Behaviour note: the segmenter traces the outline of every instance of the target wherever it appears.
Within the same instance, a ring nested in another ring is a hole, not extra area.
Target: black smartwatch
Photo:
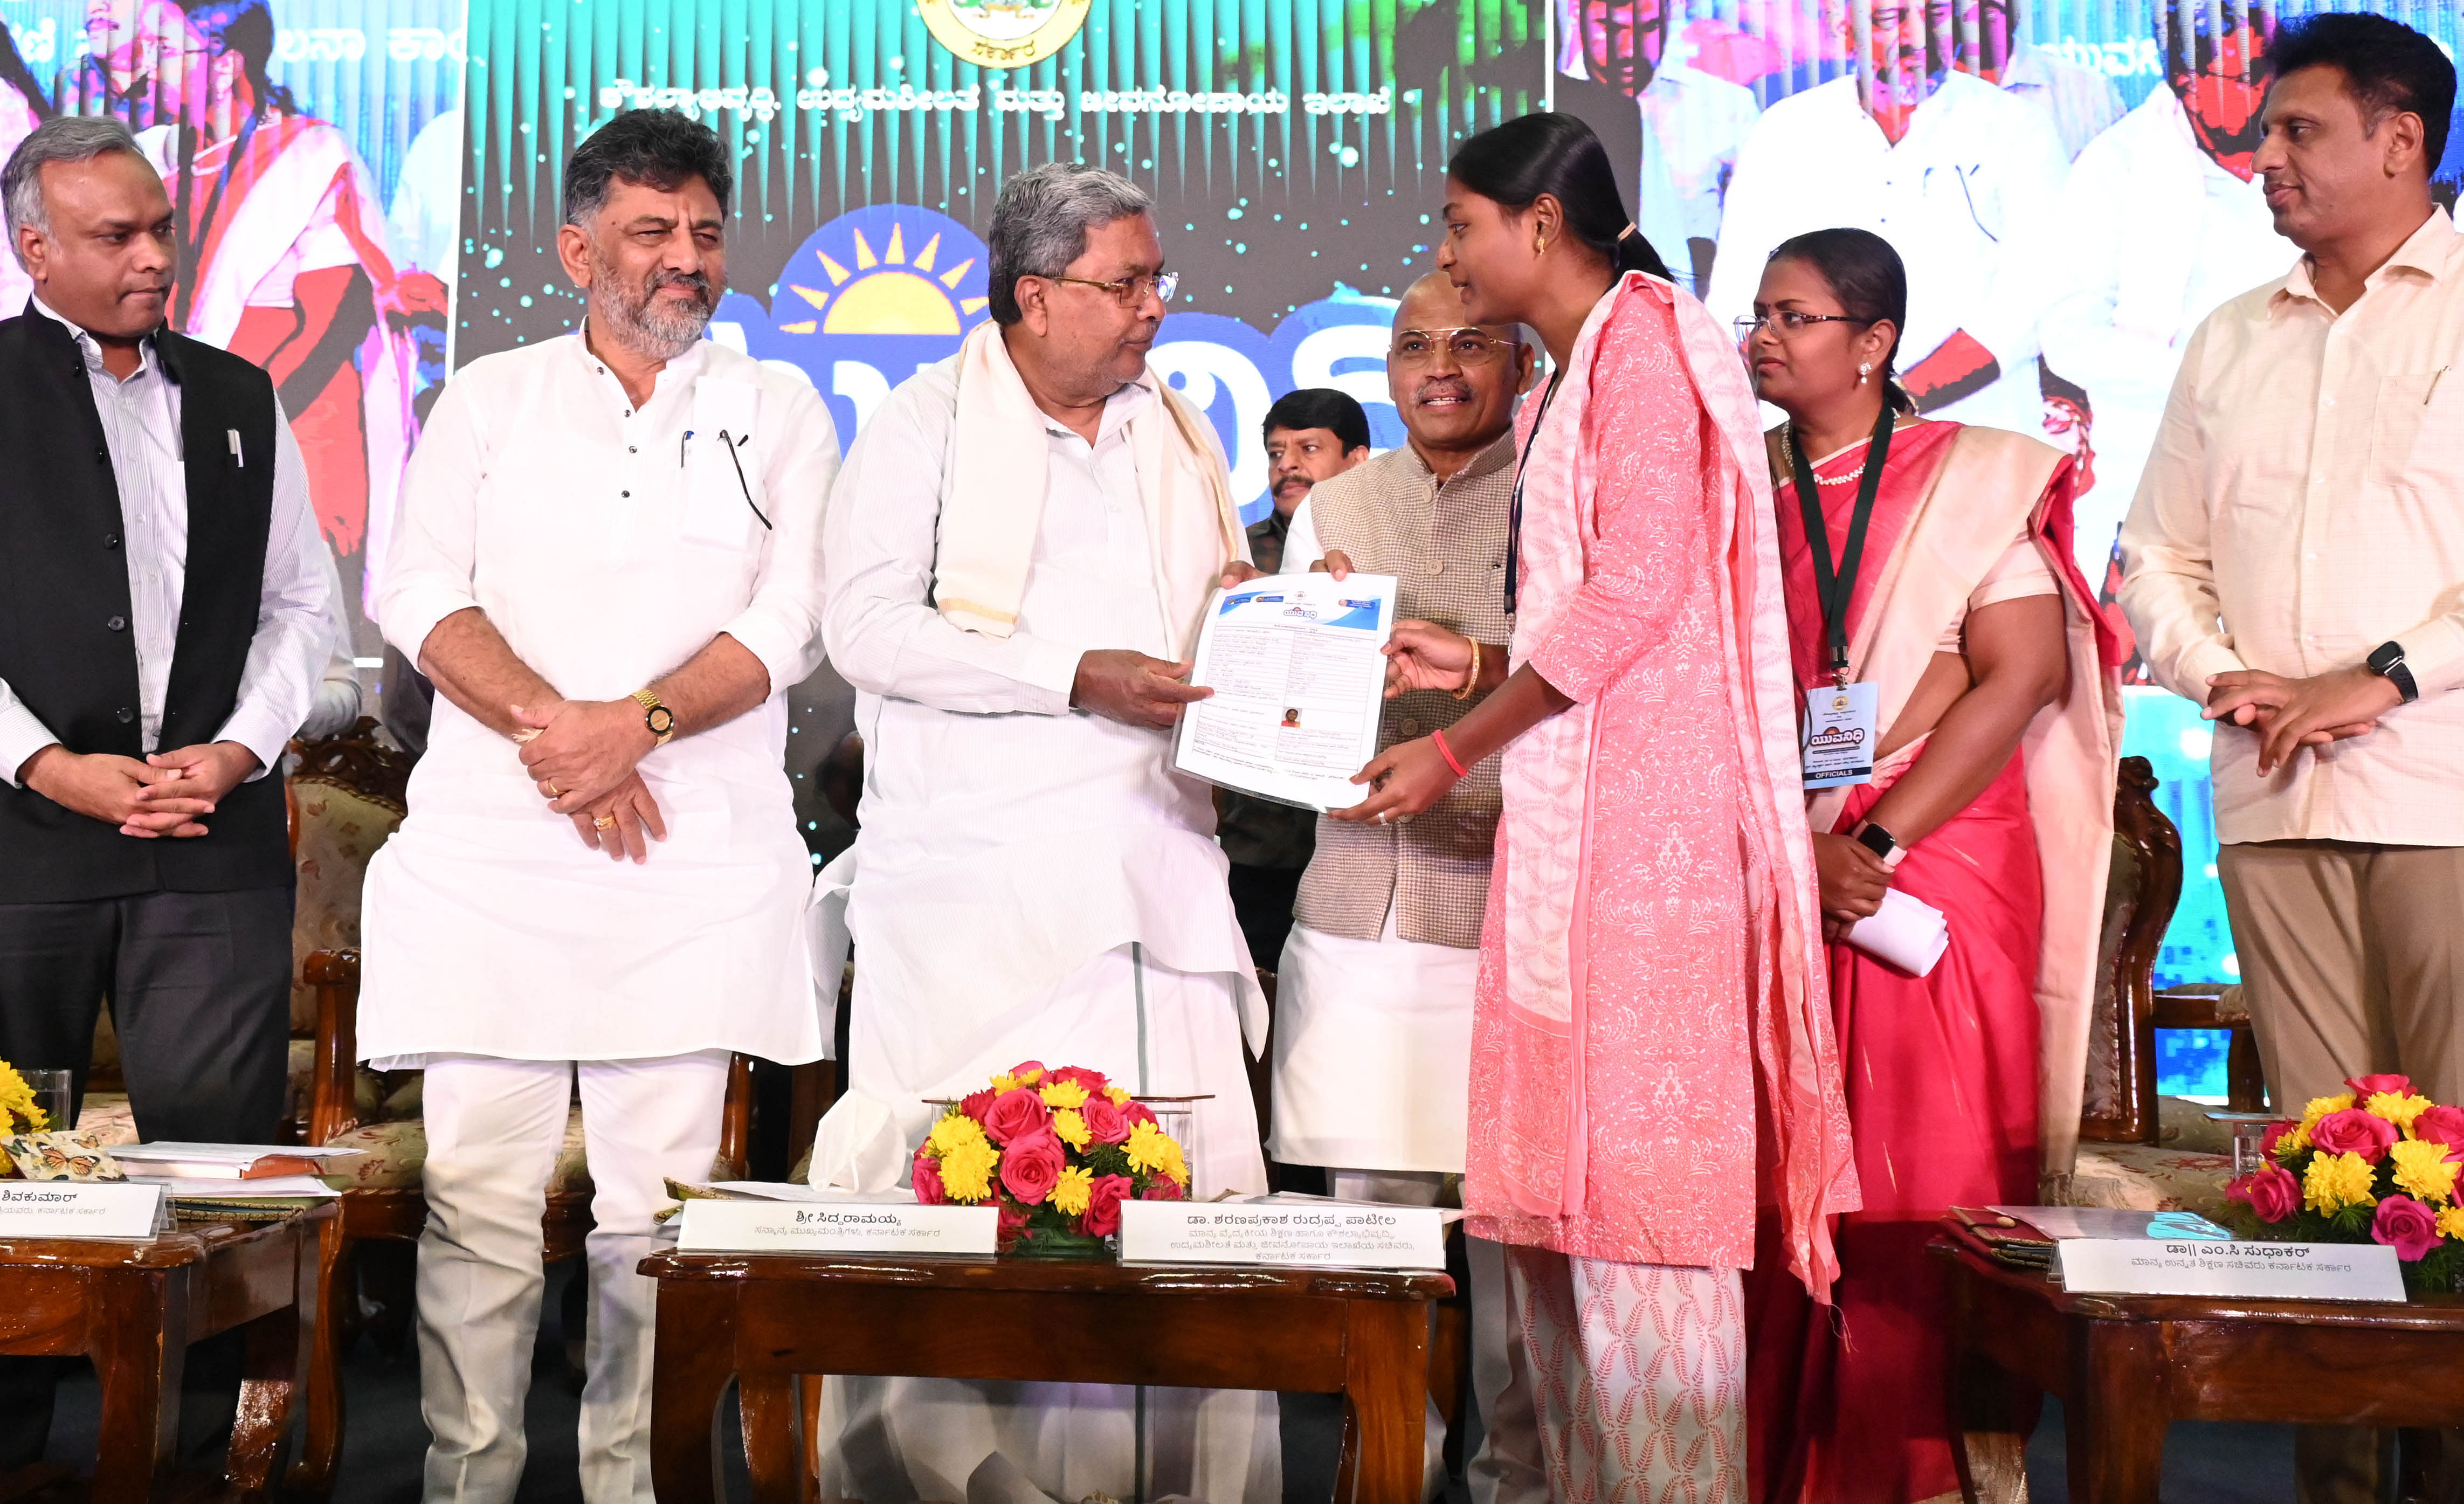
[[[1894,863],[1895,855],[1901,849],[1895,837],[1883,828],[1869,821],[1853,837],[1887,864]]]
[[[2389,641],[2373,651],[2365,662],[2368,672],[2388,680],[2398,690],[2403,702],[2409,703],[2419,698],[2419,692],[2415,681],[2405,662],[2405,652],[2400,643]]]

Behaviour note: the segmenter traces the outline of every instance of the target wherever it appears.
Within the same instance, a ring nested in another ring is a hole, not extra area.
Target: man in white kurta
[[[425,1066],[427,1225],[420,1242],[418,1294],[424,1414],[432,1432],[425,1498],[509,1502],[522,1474],[524,1404],[541,1289],[540,1216],[577,1084],[594,1197],[581,1476],[589,1504],[648,1504],[654,1286],[639,1275],[667,1178],[708,1179],[717,1148],[729,1051],[801,1063],[825,1051],[801,923],[811,874],[783,769],[787,691],[818,664],[820,519],[838,455],[827,413],[810,387],[698,337],[725,286],[721,231],[731,172],[715,135],[677,115],[623,114],[583,144],[569,168],[560,251],[588,302],[583,332],[473,362],[446,388],[407,475],[400,542],[371,604],[386,637],[437,683],[429,743],[410,781],[408,819],[371,862],[364,896],[360,1049],[379,1069]]]
[[[1905,263],[1908,299],[1900,376],[1928,415],[2034,433],[2042,431],[2043,403],[2036,365],[2038,315],[2049,295],[2035,257],[2051,233],[2069,160],[2046,112],[1983,79],[1954,70],[1926,80],[1882,75],[1873,88],[1899,99],[1902,115],[1868,99],[1858,77],[1837,78],[1775,103],[1762,115],[1736,160],[1707,305],[1724,322],[1749,312],[1770,251],[1793,234],[1837,225],[1867,229],[1888,240]],[[1919,56],[1893,55],[1899,71],[1923,65]],[[1903,132],[1894,139],[1877,120],[1878,113]]]
[[[1055,164],[1011,179],[990,229],[994,321],[890,394],[866,426],[833,495],[825,539],[830,658],[854,686],[866,757],[859,842],[824,876],[824,896],[845,896],[855,958],[847,1094],[822,1125],[812,1182],[883,1186],[902,1173],[939,1099],[966,1094],[1023,1060],[1095,1068],[1141,1095],[1199,1095],[1192,1195],[1265,1188],[1243,1051],[1243,1017],[1262,1027],[1263,1003],[1229,898],[1209,786],[1172,770],[1171,744],[1198,619],[1226,564],[1246,555],[1212,431],[1144,363],[1170,289],[1156,286],[1162,254],[1141,191],[1106,172]],[[831,1381],[819,1423],[823,1497],[961,1499],[972,1471],[997,1450],[1056,1498],[1191,1493],[1219,1503],[1281,1496],[1273,1395],[1082,1385],[976,1386],[942,1381]],[[1079,254],[1033,260],[1035,227]]]

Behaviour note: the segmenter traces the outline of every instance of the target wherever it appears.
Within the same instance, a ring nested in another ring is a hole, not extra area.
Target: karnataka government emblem
[[[917,10],[935,38],[960,58],[985,68],[1010,69],[1027,66],[1054,55],[1082,29],[1091,0],[918,0]]]

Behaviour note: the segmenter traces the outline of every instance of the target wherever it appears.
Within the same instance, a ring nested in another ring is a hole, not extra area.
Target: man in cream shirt
[[[2429,192],[2455,95],[2453,69],[2431,40],[2377,15],[2323,13],[2278,30],[2255,166],[2277,230],[2305,254],[2290,274],[2226,302],[2190,340],[2122,542],[2125,574],[2120,598],[2158,681],[2204,703],[2211,718],[2219,863],[2239,965],[2277,1112],[2291,1117],[2358,1075],[2403,1073],[2416,1092],[2453,1103],[2464,1090],[2464,1044],[2455,1003],[2464,981],[2464,242]],[[2295,1450],[2305,1500],[2374,1499],[2388,1458],[2356,1433],[2303,1427]]]
[[[951,359],[925,368],[882,402],[849,456],[828,512],[826,639],[833,663],[854,686],[867,758],[858,843],[824,874],[825,901],[844,896],[856,951],[847,1094],[825,1120],[813,1152],[812,1183],[885,1186],[900,1179],[939,1098],[962,1095],[1023,1060],[1095,1068],[1139,1095],[1198,1095],[1193,1193],[1265,1188],[1242,1049],[1244,1018],[1262,1048],[1263,1002],[1229,898],[1208,786],[1171,768],[1172,729],[1192,698],[1187,659],[1206,601],[1245,544],[1213,431],[1146,364],[1174,286],[1143,191],[1112,173],[1052,163],[1009,179],[989,226],[991,316]],[[824,1497],[957,1499],[995,1451],[1053,1497],[1190,1495],[1221,1501],[1281,1496],[1272,1395],[1035,1384],[996,1404],[977,1387],[939,1380],[831,1381],[820,1423]]]
[[[436,683],[435,719],[408,792],[409,818],[372,862],[365,886],[360,1045],[381,1067],[425,1065],[428,1223],[420,1242],[418,1295],[429,1500],[511,1500],[526,1455],[521,1423],[541,1288],[539,1217],[578,1077],[594,1200],[581,1478],[590,1504],[648,1504],[654,1287],[638,1274],[667,1178],[705,1179],[715,1161],[729,1051],[800,1063],[825,1049],[801,928],[810,874],[783,768],[786,691],[818,664],[820,518],[839,455],[825,409],[810,387],[701,338],[725,285],[724,226],[733,170],[715,134],[671,112],[620,114],[579,145],[565,172],[560,254],[587,301],[582,332],[473,362],[447,387],[408,471],[396,543],[371,607],[388,639]]]

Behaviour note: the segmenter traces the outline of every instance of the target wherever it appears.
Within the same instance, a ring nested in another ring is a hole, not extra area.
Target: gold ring
[[[547,796],[552,800],[562,797],[562,792],[552,780],[545,785]]]
[[[617,824],[613,816],[603,816],[594,819],[594,826],[600,829],[606,829]]]

